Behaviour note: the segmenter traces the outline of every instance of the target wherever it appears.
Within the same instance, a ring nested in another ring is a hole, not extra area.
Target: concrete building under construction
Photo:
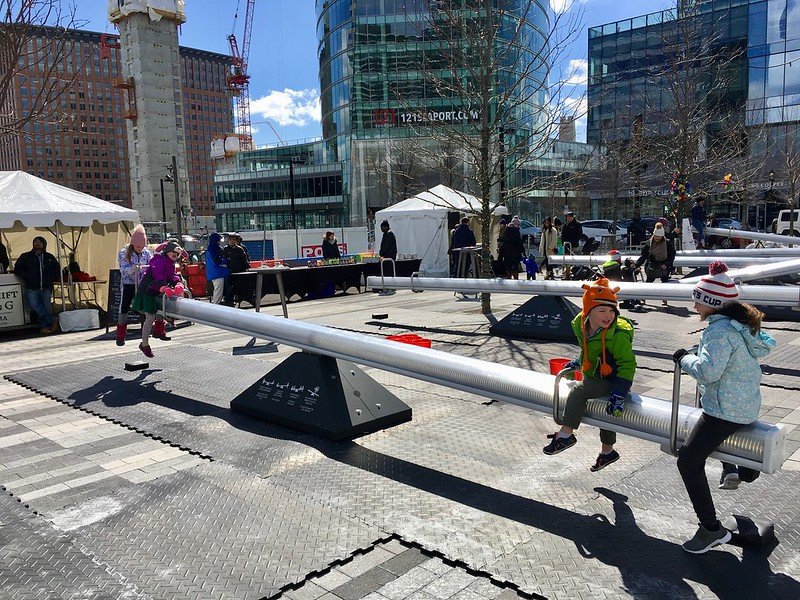
[[[163,19],[161,24],[152,27],[145,13],[121,19],[120,35],[78,30],[63,31],[45,27],[37,29],[30,42],[30,49],[14,80],[11,100],[18,115],[29,111],[50,61],[57,61],[58,72],[74,79],[69,91],[59,98],[59,122],[32,121],[24,126],[23,132],[0,150],[0,170],[22,170],[51,181],[139,211],[143,221],[168,221],[168,230],[176,232],[174,183],[167,180],[173,154],[178,162],[180,198],[184,207],[181,230],[197,231],[213,223],[213,166],[207,148],[216,134],[233,128],[233,115],[224,80],[231,61],[228,55],[177,46],[176,22]],[[142,59],[124,58],[123,28],[130,41],[141,35],[148,41],[139,45],[158,50],[163,42],[170,44],[169,65],[164,56],[150,56],[150,64],[167,73],[156,78],[149,70],[139,87],[129,85],[132,69],[141,69]],[[149,167],[133,162],[129,149],[147,155]],[[161,204],[161,179],[164,183],[165,211]],[[137,20],[137,33],[132,32],[132,19]],[[49,59],[38,61],[39,54]],[[122,4],[114,0],[113,8]]]

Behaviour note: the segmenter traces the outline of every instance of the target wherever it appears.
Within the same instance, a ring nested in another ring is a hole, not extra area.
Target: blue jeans
[[[704,235],[705,223],[700,220],[692,220],[692,226],[697,230],[698,234],[698,244],[704,244]]]
[[[51,300],[52,294],[52,290],[48,289],[34,290],[26,289],[26,297],[29,308],[33,310],[37,316],[40,329],[51,328],[53,324],[53,317]]]

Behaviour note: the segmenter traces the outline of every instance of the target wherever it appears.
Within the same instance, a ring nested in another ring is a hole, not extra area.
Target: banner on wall
[[[12,284],[8,285],[0,285],[0,328],[21,326],[25,324],[25,320],[22,288],[21,284]]]
[[[301,254],[300,252],[302,258],[322,258],[323,255],[322,250],[322,245],[311,245],[307,246],[302,246],[301,249]],[[341,254],[343,255],[347,254],[347,243],[337,243]]]

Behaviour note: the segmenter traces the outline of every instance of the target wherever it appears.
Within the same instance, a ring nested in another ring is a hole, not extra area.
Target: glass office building
[[[800,118],[800,3],[795,0],[707,0],[693,3],[693,9],[687,12],[681,7],[589,28],[589,66],[587,142],[597,145],[631,139],[638,118],[647,123],[649,131],[668,133],[670,127],[665,116],[672,108],[673,98],[659,73],[676,47],[686,48],[694,55],[711,51],[729,63],[723,90],[715,90],[715,110],[719,111],[718,119],[709,119],[704,142],[713,143],[714,136],[723,130],[741,125],[746,128],[744,155],[749,164],[763,164],[763,169],[752,169],[743,194],[752,200],[754,193],[784,188],[779,166],[783,161],[775,153],[790,146],[800,150],[800,143],[786,145],[785,135],[797,137]],[[642,194],[655,198],[668,190],[670,173],[647,170],[642,175]],[[696,30],[695,39],[670,47],[680,31]],[[722,176],[717,172],[701,174],[709,184]],[[762,226],[765,215],[760,214],[752,224]],[[692,28],[684,28],[680,22],[693,19]]]
[[[323,139],[313,143],[241,153],[234,166],[221,169],[216,179],[218,224],[222,229],[233,229],[236,223],[252,221],[250,213],[285,213],[289,200],[285,187],[270,188],[278,197],[266,199],[256,188],[277,177],[286,180],[285,156],[302,155],[304,164],[295,164],[295,199],[308,213],[297,218],[300,225],[314,221],[321,212],[331,216],[330,225],[364,226],[372,212],[441,182],[469,192],[468,161],[461,149],[442,150],[441,129],[451,127],[468,134],[482,118],[473,101],[463,90],[475,89],[466,65],[453,64],[453,55],[475,60],[469,51],[470,41],[437,17],[437,4],[429,0],[316,0]],[[514,125],[501,132],[507,145],[531,128],[541,105],[547,103],[542,83],[547,75],[547,65],[529,68],[543,54],[549,29],[547,3],[534,3],[531,11],[527,0],[493,0],[493,18],[499,31],[496,52],[504,58],[493,85],[517,90],[528,99],[508,110],[508,122]],[[450,5],[476,21],[483,19],[483,0],[451,0]],[[316,178],[321,172],[336,179],[336,185],[300,187],[299,179]],[[284,219],[265,216],[255,220],[280,226]],[[514,187],[518,173],[506,172],[507,187]],[[459,77],[458,85],[446,85],[452,73]],[[439,155],[450,165],[440,164],[430,158]],[[460,165],[462,176],[453,175],[453,165]],[[330,194],[331,189],[342,194],[337,198]],[[527,9],[527,19],[519,17]],[[504,110],[493,105],[492,111]]]

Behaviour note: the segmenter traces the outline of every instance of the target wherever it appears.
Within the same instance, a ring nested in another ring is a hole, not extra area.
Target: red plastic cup
[[[549,359],[550,373],[556,375],[564,369],[571,359],[560,357]],[[574,379],[578,381],[582,380],[582,372],[579,370],[574,372]]]

